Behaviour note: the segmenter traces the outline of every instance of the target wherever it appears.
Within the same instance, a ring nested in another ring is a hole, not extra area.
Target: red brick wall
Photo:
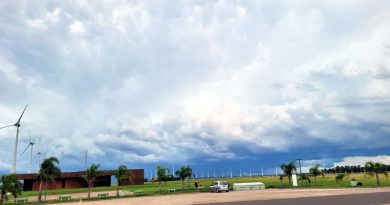
[[[68,179],[64,179],[65,187],[66,188],[84,188],[88,187],[88,186],[84,179],[80,178],[70,178]]]
[[[58,178],[53,182],[47,182],[47,189],[62,189],[64,184],[64,188],[84,188],[89,186],[82,177],[86,172],[62,172],[62,178]],[[134,169],[128,171],[132,173],[133,178],[133,182],[125,181],[121,182],[121,185],[140,185],[144,184],[144,169]],[[40,182],[37,174],[18,174],[18,178],[22,180],[33,180],[32,185],[32,190],[39,190],[39,186]],[[103,171],[99,173],[101,180],[108,180],[107,183],[109,183],[111,174],[112,176],[112,171]],[[42,187],[44,190],[44,182]]]
[[[61,180],[56,180],[53,182],[47,182],[47,189],[61,189],[62,187],[62,185]],[[32,185],[32,190],[39,190],[40,182],[39,180],[35,180]],[[43,190],[45,187],[45,182],[43,182],[42,187]]]
[[[133,180],[131,181],[125,180],[120,182],[120,185],[143,185],[144,183],[144,170],[142,169],[136,169],[134,170],[130,170],[130,173],[132,173]]]

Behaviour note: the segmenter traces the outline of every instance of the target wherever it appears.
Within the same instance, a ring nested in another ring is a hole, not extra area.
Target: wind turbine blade
[[[8,127],[15,126],[13,125],[8,125],[6,126],[0,127],[0,129],[7,128]]]
[[[24,138],[22,132],[20,131],[22,131],[19,127],[19,134],[22,139]]]
[[[30,147],[31,143],[30,143],[21,154],[20,156],[22,156],[29,147]]]
[[[15,125],[19,125],[19,124],[24,113],[28,105],[27,103],[21,115],[18,120],[15,124]]]
[[[34,161],[40,154],[40,152],[38,152],[33,159]]]

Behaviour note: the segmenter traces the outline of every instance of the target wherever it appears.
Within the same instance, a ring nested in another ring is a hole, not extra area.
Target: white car
[[[221,191],[229,192],[229,187],[228,182],[224,181],[213,181],[211,186],[210,187],[210,192],[223,192]]]

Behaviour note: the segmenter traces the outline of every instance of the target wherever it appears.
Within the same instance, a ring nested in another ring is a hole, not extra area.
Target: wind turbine
[[[36,172],[39,172],[40,166],[40,160],[41,162],[40,158],[41,160],[41,155],[42,153],[38,151],[34,158],[32,159],[35,160],[38,156],[38,171]]]
[[[33,159],[32,161],[34,161],[38,156],[38,166],[37,173],[38,173],[40,169],[41,157],[42,153],[40,152],[40,148],[41,138],[38,139],[37,149],[37,153]]]
[[[30,142],[23,152],[22,152],[21,156],[25,153],[30,146],[31,146],[30,154],[30,158],[29,167],[28,173],[31,173],[32,172],[32,168],[33,154],[33,147],[35,143],[31,141],[31,134],[30,136]]]
[[[7,128],[7,127],[16,126],[17,128],[15,144],[13,158],[13,163],[11,173],[16,173],[16,169],[17,153],[17,149],[19,134],[20,122],[25,111],[28,105],[27,103],[23,111],[18,120],[15,124],[11,125],[3,126],[5,127],[0,127],[0,129]]]

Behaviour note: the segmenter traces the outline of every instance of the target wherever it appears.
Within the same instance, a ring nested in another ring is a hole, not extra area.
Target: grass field
[[[311,183],[301,182],[297,188],[325,188],[350,187],[350,180],[353,178],[363,183],[363,187],[376,187],[376,182],[374,177],[369,177],[362,174],[352,174],[346,179],[340,183],[337,184],[335,180],[335,175],[329,174],[323,177],[321,176],[317,177],[317,182],[315,182],[314,177],[311,177]],[[200,181],[205,188],[206,192],[212,181],[217,180],[224,180],[230,183],[245,182],[263,182],[267,188],[290,188],[287,177],[282,181],[279,180],[279,177],[274,176],[266,177],[249,177],[217,178],[211,178],[195,179],[191,179],[190,187],[191,191],[194,191],[194,181]],[[158,193],[158,183],[147,182],[143,185],[126,186],[122,186],[120,190],[130,191],[143,190],[145,195],[153,195]],[[82,188],[78,189],[49,190],[48,190],[46,195],[70,194],[75,193],[80,193],[87,192],[87,188]],[[168,189],[177,189],[177,192],[181,192],[181,181],[170,181],[162,184],[162,194],[166,193]],[[114,186],[109,187],[99,187],[91,189],[95,192],[115,190]],[[386,178],[382,175],[380,175],[381,186],[390,186],[390,178]],[[20,197],[34,196],[38,195],[38,191],[30,191],[26,192],[23,192]],[[185,184],[185,190],[182,192],[188,192],[188,185],[186,179]]]

